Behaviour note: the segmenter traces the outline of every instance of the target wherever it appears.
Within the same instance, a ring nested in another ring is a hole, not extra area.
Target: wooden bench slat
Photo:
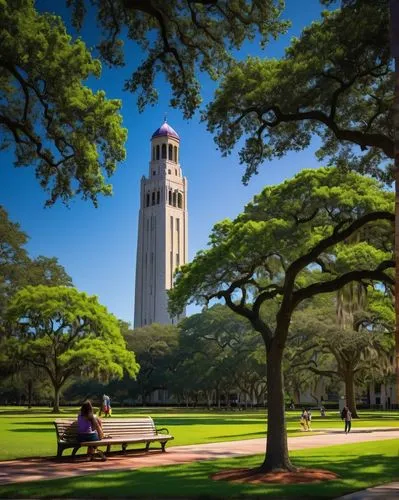
[[[82,446],[98,446],[111,444],[132,443],[137,443],[151,441],[155,442],[161,440],[169,440],[174,438],[169,435],[158,435],[156,436],[143,436],[135,438],[125,438],[121,440],[117,439],[109,438],[111,439],[104,438],[103,440],[82,442],[79,444]]]

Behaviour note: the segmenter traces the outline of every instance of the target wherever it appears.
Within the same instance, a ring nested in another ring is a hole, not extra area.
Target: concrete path
[[[67,457],[61,461],[51,459],[37,458],[7,461],[0,462],[0,484],[71,477],[85,475],[101,471],[113,471],[132,470],[147,467],[181,464],[196,461],[258,454],[265,452],[266,438],[185,446],[168,447],[166,453],[155,450],[146,453],[142,452],[135,452],[124,456],[119,454],[111,455],[106,462],[82,462],[83,458],[78,457],[73,460]],[[288,445],[290,450],[317,448],[333,445],[385,440],[395,438],[399,439],[399,429],[391,430],[363,430],[357,429],[347,435],[342,432],[337,433],[336,429],[331,433],[310,433],[305,436],[288,438]]]
[[[340,497],[340,498],[336,500],[370,500],[374,499],[387,500],[398,500],[399,496],[399,482],[394,482],[388,484],[360,491]]]

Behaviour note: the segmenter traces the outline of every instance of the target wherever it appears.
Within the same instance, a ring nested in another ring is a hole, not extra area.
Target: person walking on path
[[[303,431],[307,431],[309,430],[309,426],[308,413],[306,409],[305,408],[302,412],[300,422],[301,428],[302,426]]]
[[[110,417],[112,413],[111,405],[110,401],[110,397],[108,395],[104,394],[102,399],[102,403],[101,408],[99,414],[100,417],[103,411],[105,417]]]
[[[349,433],[351,429],[352,414],[347,406],[345,406],[342,411],[341,414],[341,419],[345,421],[345,434]]]

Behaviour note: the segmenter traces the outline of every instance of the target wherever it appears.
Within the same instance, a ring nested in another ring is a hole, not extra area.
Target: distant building
[[[187,200],[187,179],[182,176],[182,172],[179,162],[180,139],[178,133],[165,121],[162,126],[155,131],[151,139],[151,158],[148,177],[143,176],[141,180],[141,188],[136,267],[134,327],[140,327],[154,323],[168,324],[177,322],[178,318],[171,318],[167,309],[167,290],[173,286],[173,274],[177,267],[186,263],[188,258],[188,223]]]

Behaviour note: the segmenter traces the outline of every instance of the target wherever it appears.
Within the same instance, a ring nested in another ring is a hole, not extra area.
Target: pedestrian
[[[341,413],[341,418],[344,422],[345,420],[345,433],[346,433],[350,432],[351,428],[351,425],[352,415],[347,405],[345,405]]]
[[[309,431],[308,414],[306,410],[307,409],[303,409],[300,420],[300,424],[303,431]]]
[[[105,394],[103,394],[101,408],[99,413],[100,417],[102,412],[103,412],[105,417],[110,417],[112,413],[111,405],[109,396]]]
[[[311,410],[308,410],[307,412],[308,416],[307,421],[308,419],[308,430],[311,431],[312,431],[311,426],[312,417]]]
[[[325,417],[326,415],[326,411],[324,407],[325,406],[321,406],[320,411],[321,417]]]
[[[346,412],[345,419],[345,432],[346,434],[350,432],[351,428],[352,413],[351,412],[348,407]]]

